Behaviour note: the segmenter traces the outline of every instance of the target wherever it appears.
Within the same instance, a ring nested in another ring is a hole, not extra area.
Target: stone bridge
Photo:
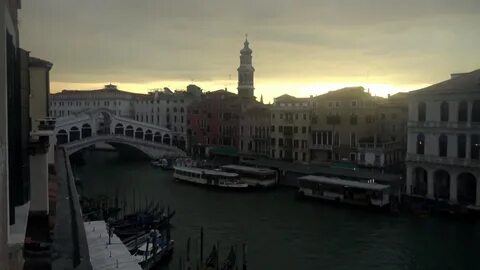
[[[67,117],[57,118],[55,127],[56,145],[62,145],[68,154],[72,154],[84,148],[89,147],[98,143],[107,143],[112,145],[119,144],[128,145],[141,151],[152,158],[167,157],[181,157],[186,156],[185,151],[187,143],[184,133],[173,132],[166,128],[133,120],[129,118],[118,116],[112,111],[108,109],[100,108],[98,109],[76,113]]]

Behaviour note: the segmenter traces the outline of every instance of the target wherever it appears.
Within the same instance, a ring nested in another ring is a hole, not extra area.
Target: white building
[[[68,116],[74,112],[82,111],[101,108],[106,108],[115,112],[115,114],[124,117],[134,118],[134,101],[136,97],[140,97],[144,95],[119,90],[116,85],[108,84],[103,89],[91,90],[63,90],[62,92],[56,93],[50,95],[50,116],[55,117],[61,117]]]
[[[432,199],[445,200],[455,204],[480,206],[480,69],[469,73],[452,75],[451,79],[410,93],[409,98],[408,145],[407,154],[407,175],[406,194]]]

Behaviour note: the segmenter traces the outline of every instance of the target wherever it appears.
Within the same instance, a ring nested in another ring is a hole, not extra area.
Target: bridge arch
[[[64,144],[69,142],[69,136],[66,130],[62,129],[58,131],[56,135],[57,140],[57,144],[59,145]]]
[[[142,152],[151,158],[160,158],[169,157],[173,158],[180,157],[185,157],[186,153],[182,150],[174,146],[161,144],[150,141],[142,141],[135,138],[123,136],[119,136],[111,134],[106,135],[99,135],[76,141],[72,141],[61,145],[66,151],[70,155],[77,152],[81,150],[89,147],[98,143],[105,143],[113,145],[111,146],[120,145],[124,145],[132,147]],[[62,134],[66,134],[66,132]]]
[[[148,141],[152,141],[153,137],[153,134],[151,130],[150,129],[146,131],[144,136],[144,140]]]
[[[125,129],[124,131],[124,127],[122,123],[117,123],[115,126],[114,133],[117,135],[124,135]]]
[[[143,129],[139,127],[135,130],[135,138],[142,139],[143,139],[144,135]]]
[[[92,135],[92,129],[90,124],[87,123],[82,125],[81,136],[82,139],[89,137],[93,136]]]
[[[130,137],[134,137],[134,131],[132,126],[130,125],[128,125],[125,130],[125,136]]]
[[[69,135],[70,140],[68,141],[72,142],[78,140],[80,140],[80,131],[78,127],[74,126],[72,128],[71,126],[70,133],[70,137]]]
[[[153,139],[153,141],[158,143],[162,143],[162,136],[160,132],[155,132]]]
[[[171,139],[169,134],[165,134],[163,137],[162,142],[163,144],[167,144],[170,145],[170,143]]]

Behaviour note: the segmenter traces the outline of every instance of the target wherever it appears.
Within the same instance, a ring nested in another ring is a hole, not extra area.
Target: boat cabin
[[[237,165],[225,165],[220,167],[223,171],[235,173],[240,175],[240,178],[250,186],[263,186],[263,187],[275,185],[277,182],[277,175],[276,171],[266,168],[259,168],[247,166]]]
[[[390,202],[389,198],[390,194],[388,185],[379,184],[371,182],[361,182],[321,176],[310,175],[298,178],[299,192],[305,196],[346,203],[351,204],[382,207],[388,205]]]

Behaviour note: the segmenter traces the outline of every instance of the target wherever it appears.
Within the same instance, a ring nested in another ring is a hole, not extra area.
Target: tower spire
[[[238,74],[238,95],[243,97],[254,98],[254,72],[255,70],[252,65],[252,51],[249,47],[248,34],[245,35],[244,47],[240,51],[240,65],[238,69],[237,68]]]

